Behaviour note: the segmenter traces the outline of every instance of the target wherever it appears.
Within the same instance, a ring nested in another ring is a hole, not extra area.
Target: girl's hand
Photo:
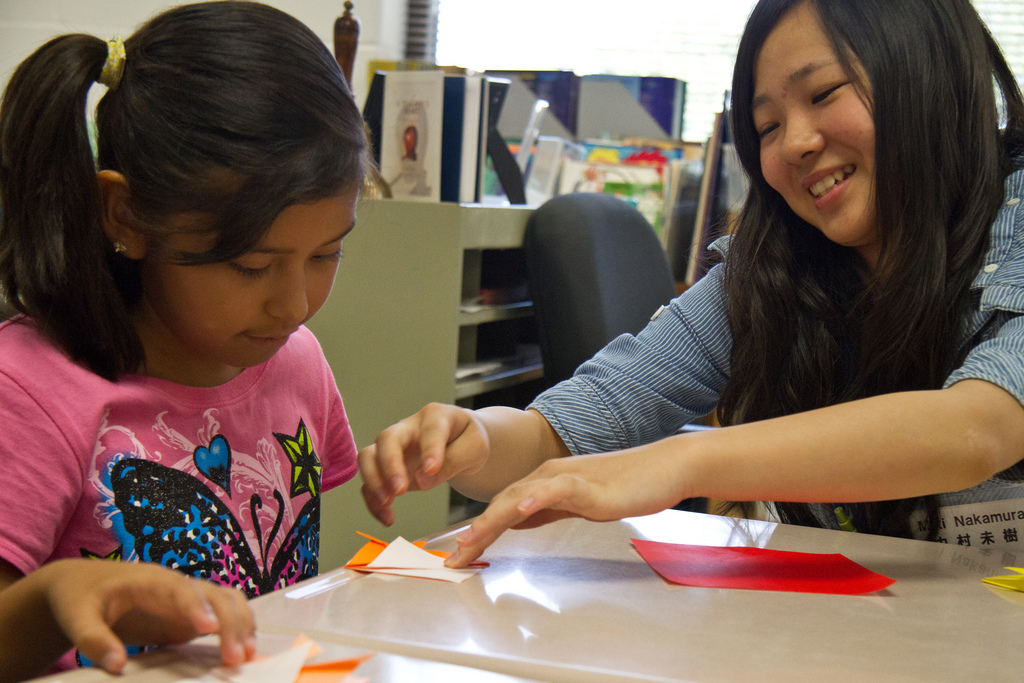
[[[675,504],[687,496],[679,482],[685,480],[677,455],[664,448],[656,448],[652,445],[615,453],[558,458],[544,462],[532,473],[495,496],[486,510],[472,522],[471,526],[456,537],[459,548],[444,564],[451,567],[464,567],[476,558],[506,530],[532,528],[568,517],[580,517],[595,521],[606,521],[655,513]]]
[[[181,643],[202,635],[220,633],[222,663],[231,666],[252,659],[255,653],[255,621],[244,595],[240,591],[190,577],[155,564],[76,559],[58,561],[44,566],[25,579],[45,582],[45,596],[57,624],[74,646],[84,655],[110,673],[120,673],[127,659],[123,641],[139,645]]]
[[[459,474],[475,472],[486,463],[489,453],[489,444],[486,431],[475,414],[469,410],[449,405],[431,403],[415,414],[382,431],[373,444],[361,450],[358,455],[359,469],[363,480],[362,493],[368,509],[379,521],[389,526],[395,521],[391,507],[396,497],[410,490],[427,490]]]

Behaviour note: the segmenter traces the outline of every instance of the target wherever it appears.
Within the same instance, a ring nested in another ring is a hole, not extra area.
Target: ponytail
[[[109,44],[95,37],[71,34],[48,42],[18,67],[5,92],[0,111],[0,296],[33,320],[74,359],[109,380],[137,370],[146,358],[130,314],[142,299],[140,262],[115,254],[104,231],[102,202],[96,178],[97,169],[115,171],[128,179],[126,213],[151,252],[174,263],[195,265],[228,261],[256,246],[285,207],[331,197],[348,188],[359,188],[372,164],[361,115],[335,58],[316,34],[289,14],[255,1],[218,0],[176,7],[154,17],[123,43],[111,42],[112,68],[104,72]],[[214,245],[204,253],[168,254],[166,237],[182,230],[215,234]],[[114,86],[99,101],[96,112],[96,161],[93,156],[85,113],[88,90],[103,72],[102,80]],[[185,228],[167,219],[184,214],[193,218]]]
[[[17,68],[9,82],[0,107],[0,286],[11,307],[29,316],[76,361],[85,361],[96,373],[109,379],[136,368],[143,354],[137,335],[124,333],[133,327],[109,266],[114,256],[103,229],[101,204],[86,114],[87,92],[99,76],[107,56],[107,43],[95,37],[78,34],[58,37],[43,45]]]

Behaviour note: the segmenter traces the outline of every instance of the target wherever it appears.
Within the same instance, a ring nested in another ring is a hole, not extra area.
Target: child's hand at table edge
[[[411,490],[428,490],[463,472],[470,472],[480,469],[486,461],[488,446],[486,434],[471,411],[455,406],[433,403],[423,408],[415,414],[385,429],[377,436],[375,443],[360,450],[358,455],[359,469],[363,482],[361,490],[367,508],[374,517],[387,526],[394,524],[394,513],[391,507],[397,497]]]
[[[255,654],[255,620],[244,595],[238,590],[191,577],[155,564],[97,560],[61,560],[44,566],[28,578],[41,574],[46,583],[46,596],[55,620],[71,642],[84,655],[112,674],[123,670],[127,658],[123,641],[135,644],[152,645],[182,643],[199,636],[219,633],[222,664],[237,665],[252,659]]]

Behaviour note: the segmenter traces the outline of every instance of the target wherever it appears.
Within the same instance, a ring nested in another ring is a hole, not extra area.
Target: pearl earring
[[[113,241],[113,248],[115,253],[119,254],[123,253],[127,251],[127,247],[122,243],[118,241]]]

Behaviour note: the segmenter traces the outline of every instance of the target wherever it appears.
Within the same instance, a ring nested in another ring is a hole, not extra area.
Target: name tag
[[[1016,498],[979,503],[945,506],[939,509],[939,532],[937,540],[946,543],[974,547],[1001,547],[1010,546],[1017,550],[1024,550],[1024,499]]]

